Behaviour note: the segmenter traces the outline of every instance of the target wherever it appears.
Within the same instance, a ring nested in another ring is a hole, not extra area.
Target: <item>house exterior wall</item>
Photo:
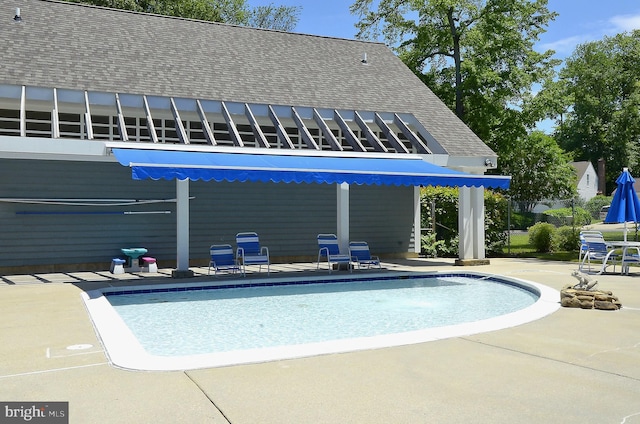
[[[4,202],[0,203],[0,274],[26,267],[30,270],[108,270],[111,258],[121,256],[121,247],[146,247],[162,267],[174,267],[176,259],[176,204],[172,202],[134,205],[92,206],[50,205]],[[210,244],[227,243],[235,247],[235,233],[243,231],[256,231],[264,245],[268,246],[274,262],[298,259],[315,259],[317,252],[317,233],[336,231],[336,190],[335,185],[234,182],[190,181],[190,265],[207,265]],[[131,180],[131,170],[116,163],[96,162],[0,159],[0,198],[59,199],[128,199],[149,200],[174,199],[176,194],[176,181]],[[351,239],[367,240],[374,254],[390,256],[406,256],[413,246],[413,187],[377,186],[351,186]],[[123,212],[147,212],[129,214]]]
[[[598,176],[593,166],[589,163],[584,173],[581,178],[578,182],[577,189],[579,197],[586,201],[587,201],[594,197],[598,194]]]

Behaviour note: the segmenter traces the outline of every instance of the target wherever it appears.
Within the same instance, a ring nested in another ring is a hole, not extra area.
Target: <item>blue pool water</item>
[[[421,278],[375,280],[310,284],[298,284],[201,290],[134,292],[106,293],[108,299],[147,353],[156,356],[184,356],[287,346],[392,334],[478,321],[518,311],[535,303],[539,295],[517,285],[484,279],[457,276],[433,278],[425,276]]]

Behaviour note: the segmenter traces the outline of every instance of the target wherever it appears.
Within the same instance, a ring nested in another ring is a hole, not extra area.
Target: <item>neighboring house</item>
[[[571,162],[571,164],[577,171],[577,188],[578,196],[585,201],[587,201],[594,197],[598,194],[598,174],[590,161]]]
[[[207,264],[210,244],[235,242],[235,233],[255,230],[275,261],[308,260],[317,257],[317,233],[337,233],[343,246],[348,240],[367,240],[375,253],[386,257],[416,255],[419,250],[420,217],[419,185],[460,186],[460,259],[484,259],[483,187],[509,187],[509,177],[482,175],[497,162],[496,154],[472,133],[384,44],[298,34],[151,15],[49,0],[0,0],[0,38],[3,42],[0,81],[0,272],[27,270],[106,269],[123,247],[145,246],[162,266],[176,266],[176,275],[189,275],[188,266]]]
[[[590,161],[580,161],[578,162],[571,162],[571,165],[575,168],[577,177],[577,193],[579,197],[585,201],[587,201],[594,197],[598,194],[598,176],[596,171]],[[559,201],[547,202],[538,204],[533,210],[534,213],[541,213],[550,209],[556,209],[566,207],[567,205],[566,201]]]

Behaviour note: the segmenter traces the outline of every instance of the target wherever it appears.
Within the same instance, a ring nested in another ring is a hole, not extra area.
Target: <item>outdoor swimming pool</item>
[[[357,278],[308,278],[303,281],[291,279],[271,279],[213,286],[209,283],[196,285],[140,287],[88,293],[84,300],[113,365],[137,369],[187,369],[265,361],[415,343],[508,327],[541,317],[557,309],[557,292],[553,303],[546,301],[548,288],[520,280],[478,274],[435,273],[429,274],[369,275]]]

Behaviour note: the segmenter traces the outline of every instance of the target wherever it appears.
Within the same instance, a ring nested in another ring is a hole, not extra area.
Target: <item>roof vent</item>
[[[362,64],[368,64],[367,53],[365,53],[367,52],[363,53],[361,61]]]
[[[22,20],[20,8],[16,8],[15,13],[15,15],[13,19],[16,22],[22,22]]]

